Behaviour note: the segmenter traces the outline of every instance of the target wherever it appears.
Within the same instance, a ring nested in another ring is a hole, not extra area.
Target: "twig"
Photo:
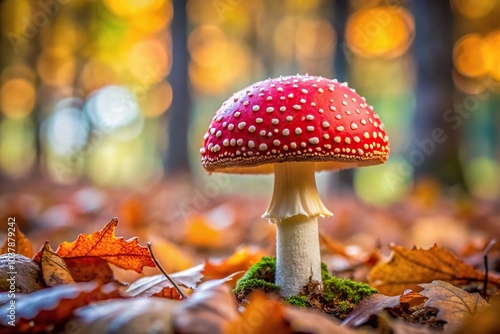
[[[483,288],[483,295],[485,299],[487,296],[487,288],[489,271],[488,260],[488,254],[491,249],[495,244],[496,243],[496,239],[492,239],[487,246],[483,253],[483,257],[485,270],[485,274]]]
[[[161,272],[168,280],[179,293],[183,299],[187,299],[188,298],[175,282],[174,282],[161,265],[156,258],[154,253],[152,249],[152,245],[151,242],[148,242],[147,245],[149,251],[154,262]]]

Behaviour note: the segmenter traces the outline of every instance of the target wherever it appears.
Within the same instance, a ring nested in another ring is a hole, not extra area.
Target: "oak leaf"
[[[116,284],[111,283],[104,286],[96,282],[90,282],[56,286],[56,287],[41,290],[16,298],[15,305],[15,330],[18,332],[42,332],[53,329],[57,325],[69,319],[77,308],[99,300],[103,300],[113,298],[120,298],[121,294]],[[8,316],[8,305],[2,305],[0,308],[2,310],[0,318],[0,333],[12,333],[12,326],[7,323],[11,320]]]
[[[461,289],[446,282],[436,280],[429,284],[420,284],[420,286],[425,289],[419,293],[428,298],[424,305],[424,306],[437,308],[439,310],[437,316],[438,320],[446,321],[448,326],[456,326],[461,324],[465,317],[471,316],[490,307],[490,305],[477,293],[469,293]]]
[[[64,260],[71,274],[76,282],[89,282],[95,280],[97,280],[103,283],[107,283],[111,282],[115,280],[113,271],[110,267],[108,263],[104,259],[97,257],[84,257],[82,258],[65,258]]]
[[[52,250],[48,241],[44,245],[44,246],[41,252],[41,259],[40,261],[43,278],[47,286],[51,287],[59,285],[75,283],[75,282],[64,261],[61,257]]]
[[[6,238],[0,250],[0,254],[14,253],[22,255],[31,258],[33,255],[33,250],[32,246],[30,242],[21,231],[18,227],[13,227],[16,229],[10,237],[8,233]]]
[[[379,290],[380,293],[388,295],[396,295],[400,294],[407,289],[411,289],[418,292],[421,288],[417,284],[430,282],[434,280],[442,280],[458,286],[473,283],[481,284],[484,280],[485,274],[473,267],[464,263],[449,251],[435,245],[427,250],[415,248],[410,250],[399,246],[391,246],[392,252],[391,257],[388,262],[381,263],[372,268],[368,278],[370,285]],[[496,285],[500,285],[500,279],[490,274],[489,279],[490,284]]]
[[[147,266],[152,267],[156,267],[147,248],[138,244],[138,238],[135,237],[125,241],[123,237],[118,238],[113,234],[118,223],[118,218],[113,218],[108,224],[99,231],[95,232],[90,235],[80,234],[75,242],[62,242],[55,252],[65,260],[74,261],[71,266],[79,266],[83,268],[87,259],[92,258],[99,258],[104,260],[109,264],[113,264],[124,269],[134,270],[138,273],[142,273],[143,267]],[[35,260],[39,259],[39,253],[34,256]]]

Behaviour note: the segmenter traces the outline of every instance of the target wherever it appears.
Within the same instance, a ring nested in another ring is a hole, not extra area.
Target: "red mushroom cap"
[[[297,75],[266,80],[254,84],[236,93],[224,103],[216,113],[204,138],[204,146],[200,149],[203,167],[210,172],[241,173],[269,173],[273,170],[271,164],[282,162],[316,162],[317,170],[335,170],[354,167],[380,164],[386,161],[390,152],[388,138],[379,117],[360,95],[344,83],[320,77]]]

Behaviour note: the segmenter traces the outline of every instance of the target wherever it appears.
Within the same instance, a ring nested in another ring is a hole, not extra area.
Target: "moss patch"
[[[254,289],[260,289],[267,293],[274,293],[279,294],[280,288],[278,285],[274,284],[275,278],[276,262],[274,257],[263,257],[261,260],[253,265],[238,282],[233,292],[239,301],[244,300]]]
[[[364,283],[357,282],[347,279],[334,277],[330,274],[326,265],[322,262],[322,278],[323,284],[313,281],[309,282],[298,296],[293,296],[284,300],[285,303],[296,306],[317,309],[340,319],[344,319],[361,300],[377,292],[377,290]],[[260,261],[253,265],[247,272],[238,282],[236,287],[233,291],[239,301],[243,301],[253,290],[260,289],[267,293],[279,295],[280,287],[274,284],[275,279],[276,261],[274,257],[263,257]]]

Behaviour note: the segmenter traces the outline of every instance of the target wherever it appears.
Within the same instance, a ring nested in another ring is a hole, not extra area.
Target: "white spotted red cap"
[[[279,162],[304,161],[317,162],[317,170],[332,170],[384,163],[388,158],[390,149],[387,135],[383,125],[378,116],[364,98],[346,84],[325,78],[305,75],[297,75],[265,80],[254,84],[236,93],[222,105],[215,115],[205,136],[204,146],[201,150],[203,167],[210,172],[257,173],[273,172],[271,167],[266,165]]]

